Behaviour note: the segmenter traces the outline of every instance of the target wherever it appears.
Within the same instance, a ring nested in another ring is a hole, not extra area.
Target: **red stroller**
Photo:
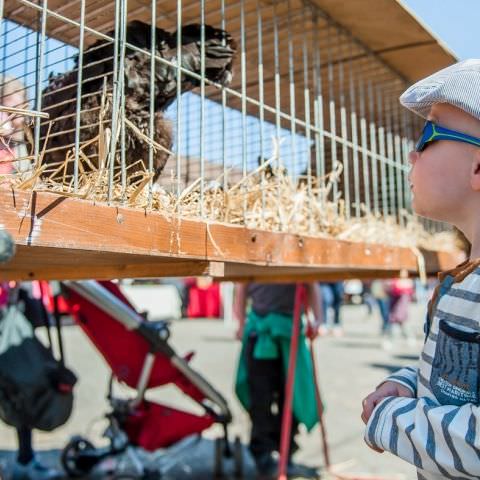
[[[131,446],[137,446],[149,451],[166,448],[190,435],[202,432],[216,422],[224,426],[225,438],[217,441],[215,452],[215,475],[221,474],[223,456],[233,456],[235,461],[235,471],[237,478],[242,476],[241,445],[237,439],[232,453],[227,436],[227,425],[232,419],[226,400],[198,373],[187,364],[194,354],[190,354],[183,358],[178,356],[168,343],[169,331],[167,322],[150,322],[137,312],[122,293],[117,285],[111,282],[89,281],[64,281],[64,296],[69,312],[103,356],[112,369],[112,376],[109,386],[108,397],[112,410],[107,415],[109,422],[107,433],[110,445],[104,448],[95,448],[86,438],[74,437],[65,448],[62,455],[62,462],[66,472],[71,476],[79,477],[88,474],[101,460],[124,451]],[[174,384],[203,408],[204,414],[199,416],[148,401],[144,397],[146,390],[170,383]],[[113,378],[137,390],[136,398],[131,399],[118,399],[113,397],[112,390]],[[141,466],[139,472],[130,478],[160,478],[160,473]]]

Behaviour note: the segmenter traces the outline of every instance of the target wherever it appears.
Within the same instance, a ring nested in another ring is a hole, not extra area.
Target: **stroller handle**
[[[129,330],[136,330],[156,351],[160,351],[168,357],[173,365],[205,395],[205,397],[215,404],[220,409],[220,413],[214,412],[220,419],[223,423],[229,423],[232,417],[226,399],[205,379],[197,372],[193,370],[183,358],[177,355],[167,342],[157,334],[149,327],[149,323],[140,315],[121,300],[105,288],[95,280],[86,280],[82,281],[66,281],[62,282],[66,287],[74,291],[114,318]],[[202,403],[203,407],[208,410],[212,409]]]
[[[63,284],[92,303],[99,308],[113,317],[129,330],[138,330],[144,321],[143,317],[102,286],[96,280],[86,280],[84,281],[62,281]]]

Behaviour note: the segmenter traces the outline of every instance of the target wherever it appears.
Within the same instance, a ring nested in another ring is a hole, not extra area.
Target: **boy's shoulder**
[[[477,261],[459,275],[453,277],[452,290],[462,290],[469,291],[471,290],[480,292],[480,262]]]
[[[453,281],[448,289],[439,301],[438,306],[441,310],[453,310],[457,312],[461,309],[464,310],[475,309],[477,312],[480,307],[480,265],[474,265],[469,270],[459,277],[453,278]]]

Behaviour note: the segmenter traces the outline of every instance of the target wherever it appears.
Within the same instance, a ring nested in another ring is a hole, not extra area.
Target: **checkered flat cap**
[[[404,106],[423,118],[427,118],[429,112],[432,105],[438,103],[448,103],[461,109],[480,120],[480,59],[468,59],[443,69],[419,81],[406,90],[400,97],[400,103]]]

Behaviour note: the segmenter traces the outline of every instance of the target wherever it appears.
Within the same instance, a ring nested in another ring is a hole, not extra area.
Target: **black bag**
[[[8,306],[4,315],[0,322],[0,418],[6,423],[17,428],[23,426],[46,431],[50,431],[64,424],[70,416],[73,404],[73,388],[77,380],[75,375],[63,365],[63,348],[60,348],[61,354],[60,361],[56,360],[52,352],[52,344],[48,349],[35,337],[32,325],[16,305],[13,303]],[[58,320],[57,325],[59,336],[59,343],[61,347],[61,338]]]

